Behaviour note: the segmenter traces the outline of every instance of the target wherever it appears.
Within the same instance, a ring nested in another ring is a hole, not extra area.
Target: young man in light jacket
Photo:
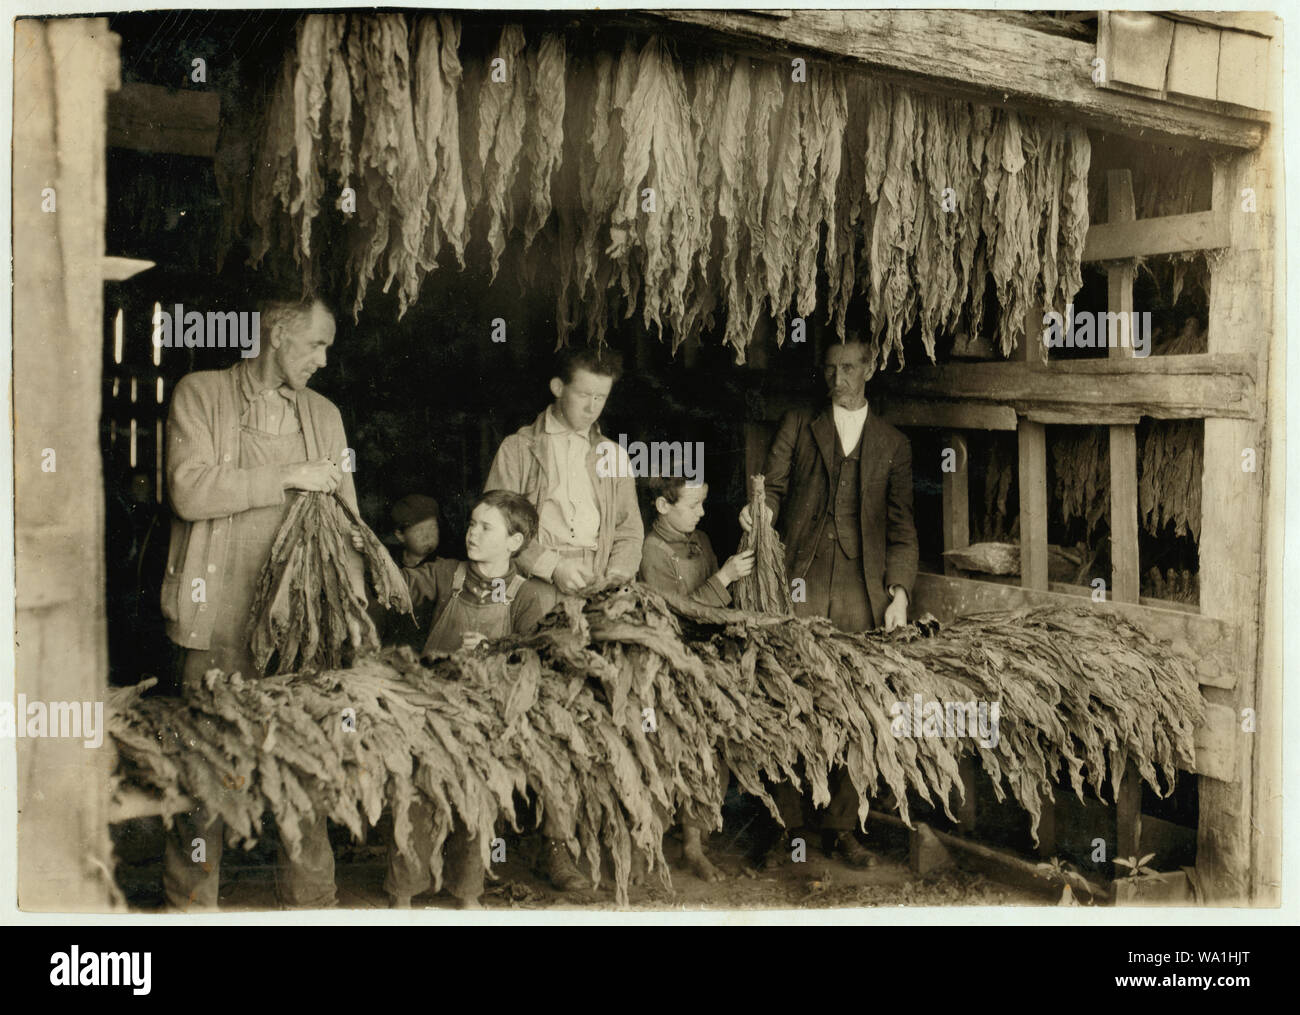
[[[348,445],[339,411],[327,398],[306,388],[311,377],[324,363],[335,333],[334,317],[320,300],[297,303],[270,302],[260,308],[261,352],[227,369],[192,373],[182,378],[172,395],[167,430],[168,491],[174,512],[168,564],[161,595],[169,638],[184,649],[181,682],[187,693],[211,668],[253,679],[261,676],[249,650],[249,614],[257,580],[296,491],[337,492],[356,508],[352,473],[339,468]],[[167,838],[163,885],[169,902],[175,909],[216,908],[224,828],[221,820],[201,811],[176,817],[175,832]],[[334,862],[323,818],[303,829],[300,854],[291,860],[281,845],[276,880],[280,903],[287,908],[321,908],[335,905]]]
[[[532,422],[504,439],[492,463],[484,490],[502,489],[524,495],[539,512],[539,534],[518,554],[517,563],[523,573],[552,583],[561,594],[574,594],[598,582],[631,580],[640,566],[644,533],[632,470],[624,451],[601,434],[597,422],[622,369],[617,361],[587,347],[569,347],[562,353],[549,387],[555,401]],[[559,891],[573,891],[586,882],[575,866],[565,843],[569,833],[550,822],[548,810],[539,868]]]

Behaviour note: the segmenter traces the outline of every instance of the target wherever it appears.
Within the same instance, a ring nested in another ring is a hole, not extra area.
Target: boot
[[[538,866],[538,873],[547,879],[555,889],[561,892],[578,891],[588,886],[589,882],[578,870],[565,843],[561,840],[548,837],[544,839]]]

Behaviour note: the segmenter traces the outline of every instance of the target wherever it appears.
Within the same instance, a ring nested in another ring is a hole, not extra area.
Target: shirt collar
[[[654,532],[667,543],[674,545],[684,545],[693,550],[698,546],[698,533],[694,530],[689,533],[683,533],[675,529],[665,521],[662,514],[655,519],[652,527]]]
[[[486,578],[479,572],[477,563],[473,561],[467,561],[467,583],[473,586],[477,591],[485,587],[490,588],[495,578]],[[509,565],[507,572],[499,577],[508,585],[517,573],[516,562],[512,559]]]
[[[838,405],[832,404],[832,413],[835,418],[846,420],[856,420],[865,419],[869,410],[869,402],[863,405],[860,409],[854,410],[847,409]]]
[[[592,424],[586,433],[582,433],[567,425],[559,416],[553,404],[545,411],[544,426],[544,433],[552,435],[572,435],[593,443],[599,435],[597,424]]]
[[[253,375],[250,366],[251,360],[243,360],[235,366],[239,391],[247,403],[272,391],[292,401],[295,395],[286,383],[275,387],[260,386]]]

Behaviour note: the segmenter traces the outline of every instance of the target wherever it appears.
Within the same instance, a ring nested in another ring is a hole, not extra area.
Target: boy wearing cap
[[[433,497],[421,494],[410,494],[398,500],[393,506],[391,513],[394,529],[393,538],[402,548],[402,567],[417,567],[434,553],[440,543],[439,504]]]

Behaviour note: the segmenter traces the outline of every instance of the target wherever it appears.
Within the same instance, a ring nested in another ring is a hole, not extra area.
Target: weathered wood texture
[[[1119,602],[1137,603],[1139,598],[1138,480],[1136,428],[1132,425],[1111,425],[1109,431],[1110,506],[1109,511],[1111,550],[1111,581],[1110,596]]]
[[[1026,589],[1048,590],[1049,568],[1047,533],[1047,510],[1045,429],[1043,424],[1023,420],[1018,430],[1019,484],[1021,563],[1021,583]]]
[[[638,17],[687,29],[692,39],[721,43],[733,49],[743,42],[770,57],[774,51],[793,56],[820,54],[857,63],[881,76],[986,103],[995,95],[997,104],[1078,121],[1101,130],[1169,142],[1192,140],[1237,149],[1253,149],[1261,143],[1268,127],[1258,119],[1177,105],[1097,87],[1091,79],[1095,47],[1088,41],[1060,37],[986,16],[983,12],[951,10],[795,10],[789,19],[775,20],[740,11],[665,10],[639,13]]]
[[[1236,26],[1212,24],[1204,20],[1193,23],[1158,13],[1118,10],[1098,13],[1097,54],[1104,63],[1106,74],[1101,87],[1195,109],[1223,112],[1255,119],[1279,94],[1268,90],[1270,32],[1240,31]]]
[[[1258,238],[1265,263],[1260,296],[1271,319],[1267,343],[1260,337],[1261,359],[1274,365],[1262,385],[1267,394],[1267,454],[1265,460],[1265,537],[1263,557],[1261,629],[1264,635],[1259,660],[1255,699],[1257,728],[1253,758],[1250,868],[1252,901],[1259,906],[1276,906],[1280,904],[1281,869],[1283,672],[1282,633],[1284,629],[1283,588],[1285,526],[1286,396],[1286,245],[1276,228],[1274,188],[1282,173],[1280,138],[1274,134],[1261,154],[1259,177],[1250,184],[1260,192]],[[1282,46],[1279,38],[1271,41],[1269,88],[1274,95],[1281,89]]]
[[[31,702],[103,702],[107,678],[103,551],[104,504],[98,427],[103,350],[102,291],[105,215],[105,91],[118,87],[119,71],[116,41],[105,19],[21,20],[15,22],[14,109],[14,437],[17,690]],[[37,911],[104,911],[114,899],[107,825],[107,777],[112,757],[111,740],[96,749],[85,746],[85,737],[18,739],[18,901],[21,908]],[[43,187],[55,190],[55,211],[42,210]]]
[[[1111,573],[1110,596],[1120,602],[1137,603],[1139,598],[1138,489],[1136,427],[1130,424],[1113,424],[1108,430],[1110,483],[1108,512],[1111,544]],[[1117,227],[1133,224],[1136,216],[1131,169],[1109,170],[1107,177],[1109,223]],[[1108,312],[1120,315],[1119,321],[1128,322],[1134,307],[1135,262],[1126,260],[1108,266]],[[1124,362],[1133,360],[1132,335],[1125,344],[1112,345],[1108,351],[1110,360]],[[1122,251],[1121,256],[1132,257],[1134,252]],[[1134,842],[1140,833],[1134,832]]]
[[[1024,415],[1038,409],[1051,409],[1070,417],[1075,424],[1122,422],[1136,423],[1142,415],[1167,419],[1191,419],[1202,418],[1249,419],[1259,414],[1253,358],[1209,355],[1147,357],[1118,363],[1095,360],[1054,363],[1048,369],[1016,362],[947,364],[919,368],[898,378],[893,391],[906,398],[962,399],[1010,406]],[[1059,375],[1071,374],[1068,385]]]
[[[1138,221],[1114,222],[1092,225],[1089,229],[1082,257],[1083,262],[1095,262],[1129,257],[1158,255],[1182,252],[1220,249],[1228,245],[1228,227],[1226,219],[1212,212],[1195,212],[1186,214],[1143,219]]]
[[[1250,708],[1258,715],[1257,694],[1262,682],[1280,679],[1280,673],[1261,673],[1258,666],[1260,603],[1264,587],[1261,555],[1266,452],[1263,420],[1205,420],[1199,581],[1202,613],[1223,620],[1238,632],[1243,676],[1233,690],[1210,697],[1237,717]],[[1214,170],[1213,209],[1229,216],[1232,246],[1213,265],[1209,308],[1208,339],[1210,353],[1241,353],[1257,357],[1257,376],[1266,382],[1272,321],[1273,291],[1270,221],[1262,221],[1261,210],[1272,209],[1272,180],[1267,159],[1255,155],[1217,161]],[[1250,734],[1236,727],[1237,780],[1201,779],[1197,872],[1209,902],[1235,904],[1261,899],[1265,889],[1260,873],[1253,873],[1252,852],[1261,847],[1253,821],[1278,803],[1255,798],[1253,754],[1258,738],[1270,735],[1265,729]],[[1255,188],[1255,211],[1242,199],[1245,188]],[[1252,453],[1256,459],[1254,471],[1247,471]]]

